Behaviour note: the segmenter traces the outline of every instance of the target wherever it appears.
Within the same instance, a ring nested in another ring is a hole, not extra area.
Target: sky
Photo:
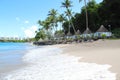
[[[62,13],[66,10],[65,9],[61,7],[61,2],[65,1],[63,0],[0,0],[0,37],[27,37],[31,38],[35,36],[35,31],[39,28],[41,27],[37,24],[38,19],[39,20],[43,20],[47,17],[48,11],[52,10],[50,9],[55,9],[59,12],[57,13]],[[84,6],[84,2],[79,3],[79,0],[70,0],[74,3],[72,3],[73,7],[71,8],[76,14],[76,12],[80,12],[80,8]],[[97,3],[102,2],[102,0],[96,0]]]

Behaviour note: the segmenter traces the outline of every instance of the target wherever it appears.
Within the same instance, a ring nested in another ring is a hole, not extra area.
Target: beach
[[[64,49],[64,53],[65,53],[71,56],[81,57],[83,58],[78,61],[80,62],[85,62],[92,63],[103,64],[101,65],[107,64],[111,65],[111,68],[109,70],[114,73],[116,73],[117,77],[117,80],[120,80],[120,62],[119,64],[120,58],[120,40],[98,40],[100,41],[92,42],[84,43],[74,44],[70,44],[64,45],[61,47],[62,46],[58,46]]]
[[[120,74],[119,76],[120,72],[119,67],[120,67],[119,62],[120,44],[120,40],[97,40],[99,41],[91,42],[87,42],[68,44],[62,44],[56,45],[44,46],[29,50],[22,58],[22,60],[28,64],[20,69],[9,72],[6,74],[1,75],[0,78],[2,80],[119,80]]]

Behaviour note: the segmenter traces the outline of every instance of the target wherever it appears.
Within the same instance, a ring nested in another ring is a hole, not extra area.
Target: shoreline
[[[30,64],[29,64],[23,61],[23,59],[22,59],[25,54],[28,52],[28,50],[24,50],[24,52],[22,51],[21,55],[22,54],[22,56],[18,63],[14,63],[14,64],[6,64],[6,65],[4,65],[5,66],[0,68],[0,79],[2,79],[3,78],[3,76],[7,75],[8,74],[12,73],[13,72],[15,71],[23,68]],[[18,64],[19,63],[19,64]]]
[[[15,46],[11,45],[14,47],[18,47],[12,50],[12,47],[10,51],[9,49],[7,52],[7,50],[4,52],[3,59],[1,59],[0,72],[0,80],[1,78],[1,77],[5,75],[15,71],[23,68],[27,66],[29,64],[23,61],[23,56],[27,55],[25,54],[28,53],[29,49],[34,49],[33,45],[32,47],[30,43],[22,43],[22,47],[20,44],[20,47],[17,43],[17,46],[16,43],[12,43],[15,44]],[[8,45],[7,47],[9,47]]]
[[[24,61],[29,64],[28,65],[12,72],[10,72],[10,74],[5,75],[3,80],[16,80],[20,79],[25,80],[62,80],[62,79],[67,80],[84,80],[88,79],[103,80],[116,80],[116,72],[113,72],[109,70],[111,68],[111,64],[101,64],[96,61],[94,61],[95,59],[93,61],[89,60],[89,56],[91,55],[89,51],[86,51],[97,47],[98,47],[98,51],[101,47],[102,50],[101,46],[98,46],[99,42],[102,43],[99,41],[95,42],[89,43],[69,44],[64,44],[48,46],[44,46],[30,50],[24,55],[23,60]],[[91,57],[94,58],[92,55]],[[112,67],[113,69],[113,66]]]

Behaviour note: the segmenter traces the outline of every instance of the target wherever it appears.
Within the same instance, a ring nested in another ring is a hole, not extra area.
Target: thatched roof
[[[97,32],[108,32],[108,31],[102,24],[99,29],[98,28]]]
[[[68,31],[67,36],[71,36],[73,35],[69,32]]]
[[[85,34],[91,34],[92,33],[90,29],[88,28],[82,33]]]
[[[80,30],[76,30],[78,31],[74,34],[79,35],[81,34]]]

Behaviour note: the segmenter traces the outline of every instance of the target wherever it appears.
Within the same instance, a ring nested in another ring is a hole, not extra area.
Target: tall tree
[[[111,25],[111,28],[112,30],[116,28],[119,28],[120,24],[120,0],[103,0],[103,1],[100,5],[99,9],[98,10],[99,12],[98,13],[101,17],[101,23],[105,25],[106,26]]]
[[[90,29],[88,27],[88,13],[87,8],[87,4],[86,0],[84,0],[85,7],[86,17],[86,29]],[[82,0],[79,0],[80,3]]]
[[[58,21],[60,22],[61,26],[60,25],[62,31],[63,27],[63,22],[66,20],[63,14],[60,14],[58,17]]]
[[[70,27],[72,26],[75,34],[76,32],[76,31],[72,21],[72,16],[70,8],[71,7],[73,6],[71,4],[73,3],[69,0],[64,0],[64,2],[62,2],[62,7],[66,8],[66,11],[65,12],[68,17],[69,23],[69,34],[70,32]]]
[[[46,37],[46,34],[44,30],[43,29],[39,29],[39,32],[36,33],[35,40],[38,41],[39,39],[43,39],[43,41]]]
[[[48,15],[50,18],[51,25],[53,26],[53,30],[55,27],[57,31],[57,10],[53,9],[49,11]]]

